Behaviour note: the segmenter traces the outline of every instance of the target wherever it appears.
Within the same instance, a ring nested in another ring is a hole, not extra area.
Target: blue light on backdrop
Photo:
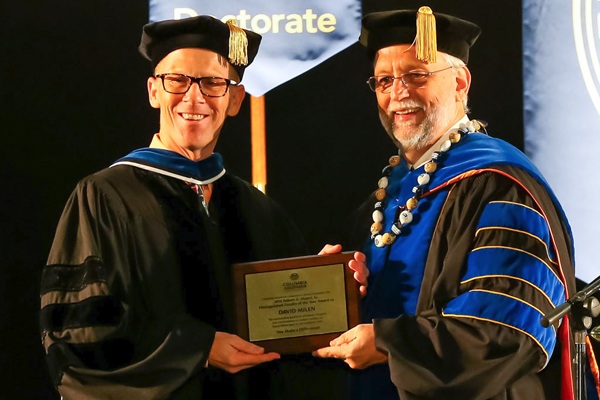
[[[224,21],[228,19],[235,18],[239,26],[255,31],[263,36],[260,50],[252,66],[245,73],[243,82],[247,91],[254,96],[259,96],[307,71],[356,42],[360,33],[361,0],[340,0],[327,2],[310,0],[287,0],[283,2],[269,2],[262,0],[213,1],[203,0],[150,0],[150,21],[176,19],[203,14],[213,16]]]
[[[568,216],[575,239],[577,277],[588,282],[600,274],[600,266],[598,262],[598,237],[600,233],[600,180],[598,176],[599,167],[600,133],[600,65],[598,57],[598,44],[600,40],[600,2],[596,0],[573,0],[565,1],[543,0],[523,0],[523,37],[525,150],[538,166],[554,189]]]

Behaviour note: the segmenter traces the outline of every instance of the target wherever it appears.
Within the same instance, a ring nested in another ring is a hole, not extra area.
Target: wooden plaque
[[[353,259],[354,252],[344,252],[335,254],[300,257],[234,264],[232,273],[234,284],[234,298],[236,309],[236,331],[239,336],[265,348],[265,350],[286,354],[304,353],[328,346],[330,341],[359,323],[359,285],[353,276],[354,271],[348,267],[348,262]]]

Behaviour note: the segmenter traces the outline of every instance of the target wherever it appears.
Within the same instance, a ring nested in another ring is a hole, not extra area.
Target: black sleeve
[[[43,343],[53,381],[65,399],[104,399],[108,398],[137,399],[163,398],[180,386],[207,360],[214,336],[214,328],[186,314],[176,291],[178,279],[172,265],[176,260],[165,222],[160,217],[160,209],[151,197],[132,197],[130,201],[140,204],[140,215],[134,215],[109,184],[100,180],[87,179],[80,183],[71,196],[62,214],[42,280],[40,323]],[[161,301],[161,293],[171,292],[171,301]],[[142,218],[141,214],[152,214],[152,218]]]

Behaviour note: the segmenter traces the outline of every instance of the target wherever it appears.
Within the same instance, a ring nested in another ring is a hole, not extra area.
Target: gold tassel
[[[247,52],[248,42],[245,31],[242,28],[238,27],[235,19],[231,19],[226,22],[230,30],[229,43],[229,61],[234,65],[240,66],[244,66],[248,64],[248,57]]]
[[[416,54],[418,59],[426,63],[435,63],[437,59],[436,22],[431,7],[423,6],[419,8],[417,15],[417,32],[415,40],[416,42]]]

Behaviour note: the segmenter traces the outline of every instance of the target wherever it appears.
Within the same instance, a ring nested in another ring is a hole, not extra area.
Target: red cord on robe
[[[596,390],[600,399],[600,373],[599,368],[592,344],[589,338],[590,337],[586,337],[586,342],[587,358],[588,356],[590,370],[594,379],[595,385]]]
[[[575,396],[571,359],[571,345],[570,326],[569,317],[565,315],[559,328],[559,332],[558,336],[562,347],[561,360],[561,372],[562,376],[561,395],[562,400],[574,400]]]

